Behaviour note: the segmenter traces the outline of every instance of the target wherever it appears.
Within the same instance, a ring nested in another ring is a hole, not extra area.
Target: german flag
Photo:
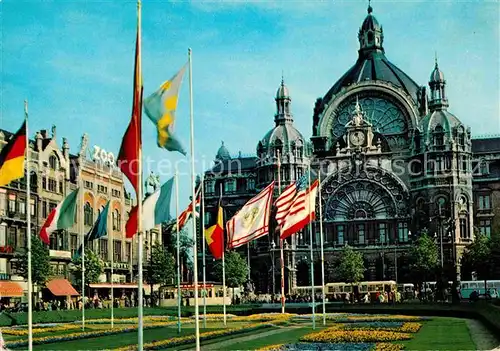
[[[8,184],[12,181],[24,177],[24,166],[26,146],[26,122],[24,122],[22,126],[12,138],[8,144],[4,146],[0,153],[0,186],[4,186]]]

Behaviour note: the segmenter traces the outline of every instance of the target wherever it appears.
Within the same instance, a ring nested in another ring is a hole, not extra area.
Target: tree
[[[99,277],[103,272],[103,262],[92,250],[87,248],[85,251],[85,286],[87,286],[91,283],[95,283],[99,281]],[[82,264],[81,257],[80,257],[73,261],[73,265],[71,268],[72,272],[75,277],[75,281],[79,289],[82,285]]]
[[[463,255],[462,260],[470,266],[476,273],[478,278],[484,280],[485,286],[485,293],[487,289],[486,280],[490,278],[491,272],[491,241],[485,234],[477,233],[474,242],[468,245]]]
[[[31,242],[32,270],[32,282],[41,286],[44,285],[51,273],[49,249],[41,240],[38,235],[32,235]],[[20,275],[27,279],[28,275],[28,253],[25,249],[18,257],[16,268]]]
[[[242,286],[245,282],[247,280],[248,268],[246,260],[238,253],[234,251],[230,251],[225,253],[225,264],[226,286],[233,288],[233,300],[234,298],[234,288]],[[215,276],[222,282],[222,260],[218,260],[214,266]]]
[[[417,240],[412,246],[409,252],[410,266],[411,271],[414,275],[416,280],[421,283],[425,281],[433,273],[434,273],[438,265],[438,249],[432,238],[428,236],[426,232],[423,232]]]
[[[149,264],[146,271],[146,279],[148,283],[152,285],[157,284],[165,285],[171,283],[174,278],[175,274],[175,261],[173,255],[167,252],[165,248],[157,241],[152,247],[151,256]],[[153,292],[152,288],[150,292]]]
[[[354,250],[347,244],[342,250],[340,256],[338,260],[338,264],[336,268],[336,275],[338,279],[347,283],[351,283],[351,286],[360,281],[364,278],[364,273],[365,271],[363,255],[359,252]]]

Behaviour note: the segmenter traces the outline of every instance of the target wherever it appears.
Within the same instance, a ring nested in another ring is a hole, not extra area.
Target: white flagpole
[[[113,279],[114,271],[114,255],[115,251],[114,244],[114,238],[113,231],[108,229],[110,229],[109,220],[110,215],[109,211],[109,207],[111,204],[112,189],[111,188],[112,184],[111,179],[113,172],[112,165],[110,165],[109,184],[109,190],[108,194],[110,194],[108,208],[107,228],[108,232],[108,238],[111,242],[111,274],[110,278],[111,284],[111,328],[114,329],[114,285]],[[111,209],[111,217],[113,217],[113,209]],[[113,229],[113,226],[110,228]]]
[[[138,213],[138,258],[138,319],[138,350],[143,351],[143,250],[142,215],[142,202],[143,198],[142,183],[142,146],[139,146],[138,159],[138,178],[137,191]],[[138,36],[137,34],[138,46],[138,56],[139,54],[137,65],[138,72],[140,79],[142,79],[141,58],[141,0],[138,0],[137,4]],[[142,106],[138,107],[142,109]]]
[[[223,320],[224,326],[227,326],[226,307],[226,287],[225,260],[225,235],[223,235],[222,246],[222,260],[223,290]],[[222,206],[222,182],[220,185],[220,206]]]
[[[200,351],[200,341],[199,318],[198,286],[198,260],[197,253],[196,222],[195,209],[196,203],[195,180],[194,151],[194,127],[193,104],[192,70],[192,51],[189,47],[188,51],[189,65],[189,84],[190,106],[190,129],[191,159],[191,177],[192,199],[192,211],[194,243],[193,242],[194,262],[193,266],[194,274],[195,322],[196,351]]]
[[[178,334],[182,333],[181,332],[181,306],[182,302],[181,293],[181,285],[180,287],[181,282],[180,273],[181,273],[180,266],[180,244],[179,221],[179,195],[178,174],[177,163],[175,166],[175,170],[176,202],[176,228],[177,252],[176,256],[177,270],[177,279],[178,309]]]
[[[25,119],[26,157],[25,155],[26,173],[27,195],[26,202],[27,228],[26,234],[27,236],[28,265],[28,341],[29,351],[33,351],[33,339],[32,306],[33,295],[32,286],[32,259],[31,246],[32,242],[31,224],[31,208],[30,169],[30,152],[29,139],[28,116],[28,103],[25,99],[24,104]]]
[[[323,318],[323,325],[326,325],[326,313],[325,290],[325,280],[324,257],[324,249],[323,226],[322,208],[321,197],[321,167],[318,172],[319,192],[319,215],[320,235],[321,257],[321,266],[322,288],[322,296]]]
[[[281,277],[281,313],[284,314],[285,312],[285,303],[286,299],[285,296],[285,289],[284,284],[285,280],[284,257],[283,239],[282,241],[281,237],[279,241],[280,245],[280,255]],[[278,183],[278,191],[280,195],[281,193],[281,168],[280,153],[278,149],[277,157],[277,161]]]
[[[310,245],[310,249],[311,271],[311,277],[312,299],[312,328],[315,329],[315,300],[314,267],[313,244],[312,218],[311,213],[310,202],[310,198],[308,202],[309,219],[309,223]],[[310,190],[311,184],[311,174],[310,163],[308,166],[308,186]]]
[[[202,252],[203,286],[203,326],[206,330],[207,326],[206,321],[206,293],[207,295],[206,286],[206,250],[205,227],[205,220],[204,222],[205,217],[204,196],[205,196],[204,189],[204,175],[202,175],[201,180],[201,203],[200,220],[202,247]]]

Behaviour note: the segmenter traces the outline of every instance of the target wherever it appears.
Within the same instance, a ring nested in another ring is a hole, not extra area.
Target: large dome
[[[332,96],[336,95],[344,88],[357,83],[368,81],[381,81],[390,83],[401,89],[413,98],[417,102],[417,95],[419,88],[418,84],[414,81],[405,73],[393,64],[386,58],[383,46],[383,39],[384,39],[382,27],[372,13],[372,8],[368,7],[368,14],[363,22],[358,35],[360,43],[360,47],[358,59],[354,65],[337,81],[324,97],[323,101],[327,102],[331,100]]]
[[[270,150],[275,146],[283,146],[283,151],[287,151],[288,147],[296,146],[298,147],[304,145],[304,138],[300,132],[291,124],[283,124],[275,127],[269,131],[259,143],[259,147],[260,147],[262,151]]]

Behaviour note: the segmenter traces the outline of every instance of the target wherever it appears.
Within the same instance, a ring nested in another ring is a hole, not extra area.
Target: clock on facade
[[[364,144],[366,138],[364,132],[360,130],[356,130],[356,131],[351,132],[349,137],[350,139],[351,144],[354,146],[360,146]]]

